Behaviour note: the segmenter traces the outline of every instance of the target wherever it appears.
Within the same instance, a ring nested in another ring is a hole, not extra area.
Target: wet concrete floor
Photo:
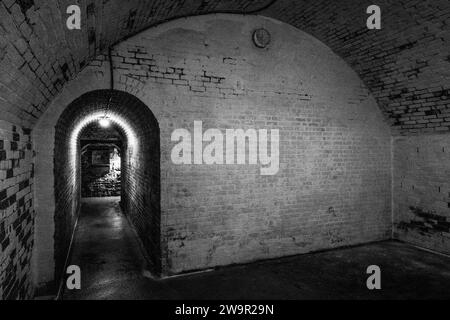
[[[213,271],[158,280],[145,277],[146,261],[141,251],[135,234],[120,210],[118,197],[84,199],[74,242],[70,264],[75,264],[81,267],[82,278],[80,290],[65,290],[62,297],[67,300],[74,299],[431,299],[450,299],[450,258],[421,250],[406,244],[394,241],[387,241],[347,248],[339,249],[235,266],[223,267]],[[366,286],[366,268],[370,265],[378,265],[381,269],[381,290],[368,290]]]

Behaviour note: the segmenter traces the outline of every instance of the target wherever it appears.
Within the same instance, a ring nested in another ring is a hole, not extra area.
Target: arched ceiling
[[[390,124],[398,133],[415,133],[448,131],[450,124],[446,117],[450,112],[450,0],[378,0],[376,4],[382,9],[382,30],[370,30],[366,29],[366,9],[374,1],[358,0],[141,0],[59,0],[55,1],[35,0],[1,0],[0,7],[0,118],[27,127],[32,127],[44,111],[48,103],[61,89],[63,85],[77,74],[93,57],[113,44],[146,28],[176,17],[218,12],[257,13],[289,23],[311,34],[329,46],[355,69],[372,92]],[[74,31],[66,28],[66,8],[72,4],[78,4],[82,11],[82,29]]]

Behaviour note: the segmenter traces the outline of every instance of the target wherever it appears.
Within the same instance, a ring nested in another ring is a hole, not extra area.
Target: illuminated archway
[[[152,271],[159,274],[161,268],[160,229],[160,138],[158,122],[153,114],[147,106],[137,98],[128,93],[115,90],[96,90],[82,95],[68,106],[61,115],[55,127],[55,148],[54,167],[55,181],[54,185],[55,197],[55,233],[54,237],[55,263],[55,279],[61,278],[67,260],[68,254],[80,207],[81,192],[80,135],[86,127],[94,122],[106,119],[118,128],[124,138],[122,156],[123,176],[122,180],[121,205],[124,212],[135,228],[150,259]]]

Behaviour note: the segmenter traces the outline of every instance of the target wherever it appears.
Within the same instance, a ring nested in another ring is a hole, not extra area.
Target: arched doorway
[[[61,115],[55,127],[54,168],[55,214],[54,218],[55,228],[54,242],[55,258],[55,279],[60,279],[63,275],[80,207],[81,191],[81,144],[80,137],[84,130],[93,124],[105,121],[116,129],[122,138],[121,145],[121,207],[133,225],[151,261],[151,268],[154,273],[161,273],[160,222],[160,139],[159,126],[155,117],[148,107],[137,98],[128,93],[115,90],[96,90],[84,94],[72,102]]]

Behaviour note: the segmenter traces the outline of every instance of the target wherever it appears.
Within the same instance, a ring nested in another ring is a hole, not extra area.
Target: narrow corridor
[[[449,298],[450,273],[448,271],[449,258],[423,251],[399,242],[387,241],[340,249],[220,268],[214,271],[158,280],[145,277],[146,261],[140,248],[136,235],[121,211],[118,197],[84,199],[73,245],[73,251],[70,264],[78,265],[81,269],[81,290],[71,290],[66,289],[62,298],[67,300],[74,299],[381,299],[404,299]],[[366,267],[372,264],[380,265],[382,272],[382,290],[371,291],[366,288]]]
[[[140,249],[136,235],[123,214],[119,205],[120,197],[104,197],[100,198],[84,198],[72,249],[71,264],[77,265],[81,268],[82,290],[71,290],[65,289],[63,299],[131,299],[141,297],[142,293],[138,290],[144,279],[143,272],[145,268],[146,261]]]

